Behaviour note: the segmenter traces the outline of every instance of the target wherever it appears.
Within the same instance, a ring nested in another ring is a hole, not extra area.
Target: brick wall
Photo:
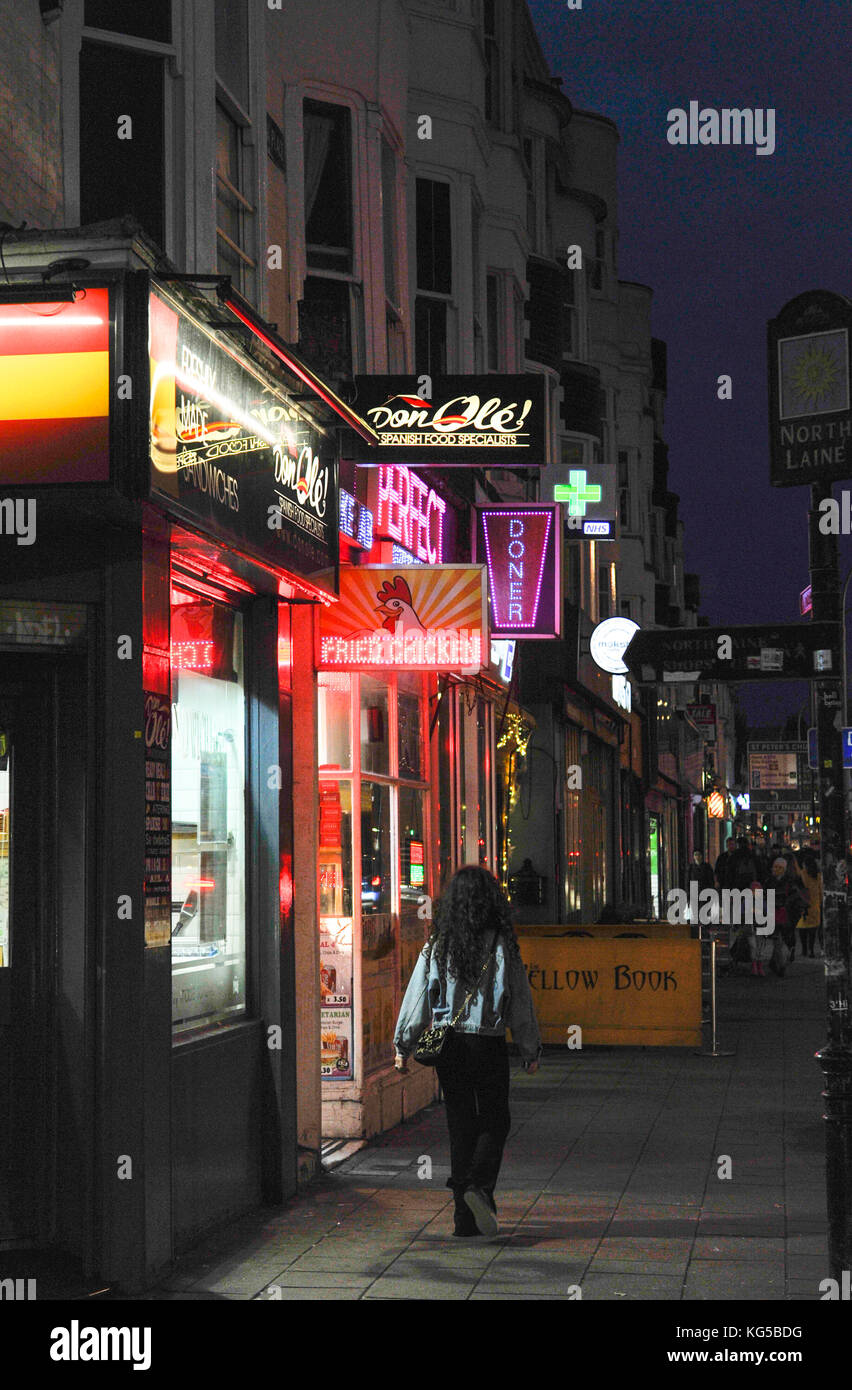
[[[24,219],[31,228],[63,225],[59,58],[60,21],[47,27],[41,22],[38,0],[0,0],[0,220],[18,226]]]

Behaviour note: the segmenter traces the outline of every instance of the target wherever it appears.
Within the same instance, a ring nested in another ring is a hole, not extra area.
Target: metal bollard
[[[711,974],[710,987],[710,1010],[711,1050],[703,1049],[693,1055],[715,1058],[735,1056],[735,1051],[719,1049],[717,1045],[716,977],[716,940],[714,935],[710,943]]]

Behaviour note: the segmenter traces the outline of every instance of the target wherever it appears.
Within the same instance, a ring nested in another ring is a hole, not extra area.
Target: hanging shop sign
[[[716,737],[716,703],[686,703],[686,713],[688,717],[701,731],[706,741],[713,742]]]
[[[372,376],[356,377],[358,409],[379,436],[380,449],[370,455],[370,461],[377,464],[386,454],[395,461],[416,455],[434,467],[447,467],[475,462],[488,468],[544,465],[546,460],[544,376],[534,374],[517,375],[455,376],[424,378]]]
[[[557,637],[561,630],[560,580],[561,576],[559,510],[557,506],[482,507],[478,513],[477,536],[477,558],[486,562],[488,572],[491,630],[492,636],[516,639]]]
[[[187,311],[185,306],[160,289],[150,294],[150,484],[152,496],[168,510],[241,551],[304,577],[334,567],[337,557],[338,511],[334,449],[321,431],[301,415],[271,375]]]
[[[617,497],[615,465],[599,464],[588,464],[581,467],[571,467],[556,465],[547,470],[546,494],[562,505],[567,535],[585,536],[593,539],[616,540]]]
[[[804,293],[786,304],[777,317],[768,323],[768,342],[770,445],[770,482],[776,486],[790,486],[852,477],[852,401],[850,397],[850,331],[852,327],[852,302],[844,296],[821,290]]]
[[[412,556],[412,562],[434,565],[443,563],[445,500],[406,465],[380,465],[370,472],[368,479],[368,504],[373,516],[373,533],[376,539],[390,540]]]
[[[634,635],[639,629],[639,625],[628,618],[617,616],[604,620],[595,627],[590,636],[590,653],[596,665],[611,674],[624,675],[629,671],[622,657]]]
[[[104,483],[110,482],[110,435],[109,431],[111,318],[109,289],[92,287],[80,291],[74,302],[0,304],[0,482],[13,485]]]
[[[341,570],[339,602],[319,613],[318,669],[364,669],[459,671],[481,666],[488,651],[484,566],[400,567],[363,566]]]

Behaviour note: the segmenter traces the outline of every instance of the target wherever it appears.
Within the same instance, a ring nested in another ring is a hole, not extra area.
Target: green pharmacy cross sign
[[[586,470],[570,470],[569,475],[569,485],[557,484],[553,489],[554,501],[568,503],[568,513],[572,516],[585,516],[587,503],[600,503],[602,496],[602,489],[600,485],[586,483]]]

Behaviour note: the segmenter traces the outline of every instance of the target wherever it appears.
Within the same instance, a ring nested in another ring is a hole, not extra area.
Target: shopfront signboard
[[[477,558],[485,561],[488,574],[491,635],[496,638],[525,639],[556,638],[561,630],[560,582],[561,578],[559,507],[555,506],[502,506],[479,509],[477,529]]]
[[[0,484],[15,485],[110,483],[110,357],[111,317],[110,292],[106,287],[81,289],[72,302],[0,304]]]
[[[488,653],[485,566],[437,566],[398,567],[362,566],[341,570],[339,602],[319,613],[318,669],[460,671],[481,666]]]
[[[544,377],[536,374],[496,375],[491,374],[421,378],[370,375],[356,378],[358,409],[379,436],[379,449],[361,455],[361,463],[420,459],[425,464],[439,468],[474,464],[484,468],[542,466],[546,461],[545,429],[546,423]]]
[[[150,486],[152,498],[167,510],[242,553],[300,576],[311,577],[336,565],[339,522],[335,457],[333,443],[288,397],[277,380],[230,340],[190,313],[187,306],[159,287],[150,294]]]

